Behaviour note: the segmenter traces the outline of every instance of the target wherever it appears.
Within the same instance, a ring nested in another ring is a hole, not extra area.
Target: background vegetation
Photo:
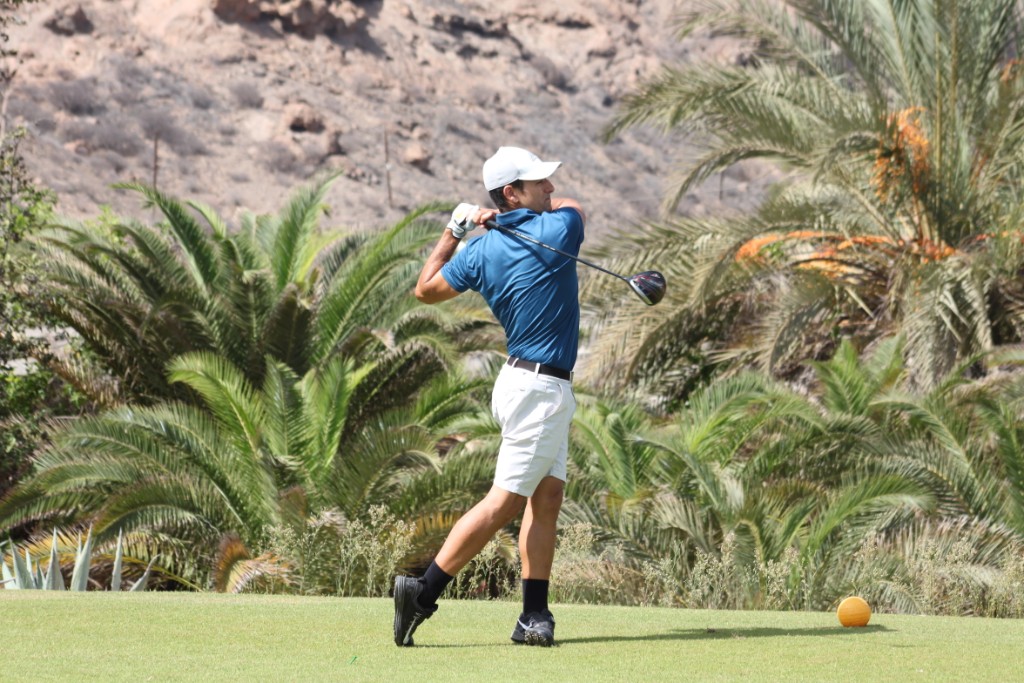
[[[45,438],[42,423],[47,416],[73,413],[76,409],[76,397],[54,381],[45,364],[48,351],[39,336],[40,327],[50,322],[45,307],[34,294],[38,279],[34,257],[25,251],[25,243],[51,216],[54,197],[30,178],[20,151],[25,131],[7,127],[6,108],[11,86],[18,72],[17,54],[8,48],[7,29],[15,9],[34,0],[16,0],[0,3],[0,146],[0,498],[29,468],[29,460],[35,445]],[[32,354],[44,359],[43,363],[26,362]]]
[[[854,592],[888,612],[1024,617],[1024,409],[1021,198],[1024,73],[1019,64],[1024,8],[1012,0],[793,0],[777,4],[736,0],[688,3],[680,30],[733,33],[749,43],[752,59],[737,65],[671,65],[632,95],[606,131],[609,138],[634,125],[681,129],[705,147],[704,155],[683,165],[665,200],[665,220],[616,237],[611,266],[632,273],[655,265],[669,276],[670,294],[657,308],[641,307],[613,280],[586,277],[588,380],[580,383],[554,588],[558,601],[740,609],[823,610]],[[0,526],[21,540],[91,526],[102,548],[124,533],[128,556],[167,588],[372,596],[386,594],[394,571],[414,571],[427,563],[454,522],[489,486],[499,436],[488,407],[490,386],[504,349],[500,330],[475,296],[424,308],[409,293],[449,204],[421,206],[395,225],[361,233],[330,225],[323,199],[330,176],[293,191],[276,215],[248,216],[232,226],[208,207],[137,185],[122,186],[155,211],[151,225],[104,214],[78,225],[50,216],[48,196],[26,184],[12,137],[4,235],[5,319],[3,369],[8,425],[3,462],[10,491],[0,491]],[[777,163],[787,174],[755,213],[697,222],[674,213],[679,196],[718,173],[754,157]],[[515,593],[517,562],[514,526],[502,532],[450,589],[456,597],[496,597]],[[21,340],[33,324],[68,332],[74,343],[60,355]],[[35,356],[39,378],[14,371],[10,359]]]

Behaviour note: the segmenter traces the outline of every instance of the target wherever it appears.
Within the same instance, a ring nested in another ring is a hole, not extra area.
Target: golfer
[[[502,528],[523,512],[519,544],[522,566],[523,610],[510,637],[514,642],[545,646],[553,645],[555,621],[548,607],[548,588],[556,538],[556,525],[563,497],[569,430],[576,405],[571,386],[572,372],[577,356],[579,321],[578,281],[575,261],[496,229],[471,240],[456,255],[456,249],[466,232],[491,219],[577,256],[583,240],[585,215],[578,201],[551,196],[555,189],[549,178],[562,163],[546,161],[519,147],[502,147],[483,164],[483,183],[498,210],[460,204],[422,270],[414,293],[421,302],[437,304],[470,289],[480,292],[505,330],[509,357],[495,382],[491,410],[503,429],[493,485],[488,494],[455,524],[437,556],[421,578],[396,576],[394,634],[398,646],[413,646],[413,631],[437,610],[437,599],[453,578]]]

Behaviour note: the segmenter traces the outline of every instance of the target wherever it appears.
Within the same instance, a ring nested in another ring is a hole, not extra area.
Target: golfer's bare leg
[[[549,580],[556,542],[557,521],[563,499],[564,481],[550,476],[544,478],[528,501],[524,515],[519,540],[519,545],[522,562],[522,578],[527,579]]]
[[[520,513],[526,500],[523,496],[506,491],[493,485],[488,494],[459,520],[452,529],[435,559],[437,566],[450,576],[454,576],[474,557],[478,554],[497,532]]]

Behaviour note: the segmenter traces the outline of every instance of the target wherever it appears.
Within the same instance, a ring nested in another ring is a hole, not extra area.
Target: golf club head
[[[659,271],[644,271],[629,278],[628,283],[637,295],[648,305],[654,305],[660,302],[665,295],[667,286],[665,278]]]

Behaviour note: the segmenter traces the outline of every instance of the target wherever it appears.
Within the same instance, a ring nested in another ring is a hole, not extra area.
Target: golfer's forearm
[[[457,291],[453,290],[441,274],[441,269],[452,257],[459,243],[449,230],[445,230],[442,236],[429,256],[420,274],[415,290],[415,295],[418,300],[424,303],[435,303],[449,299],[457,295]]]

